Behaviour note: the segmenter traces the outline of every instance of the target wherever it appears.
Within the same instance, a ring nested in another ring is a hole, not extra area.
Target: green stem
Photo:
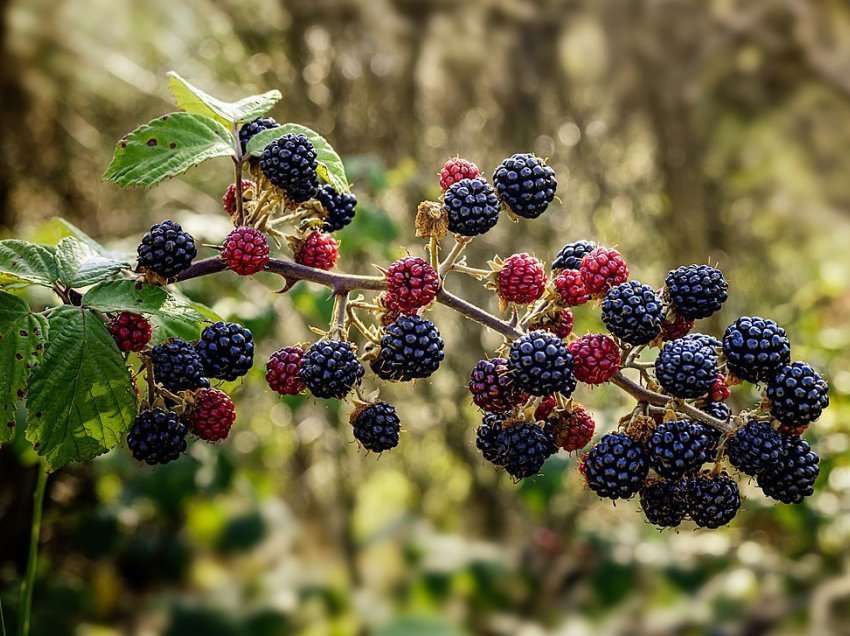
[[[45,463],[40,461],[38,467],[38,473],[37,482],[33,498],[33,511],[26,576],[21,586],[19,608],[18,636],[28,636],[30,629],[33,591],[36,573],[44,497],[48,475]]]

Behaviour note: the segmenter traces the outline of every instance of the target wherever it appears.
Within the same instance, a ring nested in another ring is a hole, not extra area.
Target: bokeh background
[[[583,489],[573,457],[550,458],[542,476],[516,484],[478,457],[472,439],[479,416],[464,392],[468,369],[500,340],[442,307],[433,312],[447,343],[448,359],[432,380],[385,391],[403,416],[403,443],[391,453],[366,456],[352,440],[347,406],[303,398],[280,400],[264,388],[262,363],[233,389],[241,415],[229,441],[216,447],[196,443],[182,460],[155,470],[135,464],[124,449],[50,477],[32,633],[40,635],[413,635],[850,634],[850,290],[850,7],[841,0],[171,0],[0,0],[0,228],[3,236],[52,241],[61,215],[112,246],[131,251],[149,223],[174,217],[204,242],[219,242],[228,228],[218,200],[230,177],[230,164],[222,159],[150,191],[124,192],[100,180],[116,139],[140,123],[173,109],[163,77],[170,68],[227,100],[278,87],[285,97],[272,115],[316,128],[342,153],[361,203],[355,223],[342,232],[342,269],[359,272],[421,247],[412,234],[416,202],[438,195],[435,173],[445,159],[459,153],[491,171],[506,154],[529,150],[548,158],[559,176],[559,200],[541,220],[514,226],[505,220],[469,250],[472,263],[526,249],[549,261],[560,244],[585,237],[620,247],[637,279],[661,285],[665,271],[680,263],[717,262],[731,281],[731,300],[702,330],[718,333],[739,314],[772,316],[788,329],[796,358],[810,361],[830,378],[832,407],[808,434],[823,459],[817,491],[803,506],[774,505],[744,482],[745,505],[730,527],[705,533],[688,526],[661,533],[644,523],[636,501],[609,504]],[[279,346],[311,338],[308,325],[325,325],[331,308],[325,290],[301,285],[286,295],[274,295],[275,278],[246,281],[225,275],[186,285],[187,294],[255,330],[262,358]],[[7,628],[15,625],[16,591],[25,563],[35,457],[21,439],[0,452],[0,594]],[[579,393],[605,430],[630,408],[620,394],[604,388]],[[473,280],[451,279],[450,288],[495,311],[494,302]],[[579,332],[599,327],[591,306],[577,311]],[[754,394],[739,387],[732,399],[747,406]]]

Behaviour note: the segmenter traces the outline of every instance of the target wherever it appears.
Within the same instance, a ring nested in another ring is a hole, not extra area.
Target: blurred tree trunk
[[[18,68],[12,56],[9,43],[9,16],[12,4],[11,0],[0,0],[0,60],[4,60],[0,67],[0,93],[3,97],[3,106],[0,110],[0,228],[11,228],[15,221],[15,215],[12,209],[12,196],[16,174],[15,156],[17,152],[15,140],[22,119],[26,110],[26,97],[18,79]]]

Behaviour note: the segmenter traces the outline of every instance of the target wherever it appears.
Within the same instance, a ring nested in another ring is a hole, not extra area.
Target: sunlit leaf
[[[199,114],[214,118],[229,129],[235,124],[256,119],[270,110],[282,97],[280,91],[272,90],[262,94],[250,96],[234,102],[227,102],[214,97],[190,83],[172,70],[168,75],[169,79],[168,84],[178,106],[186,112]]]

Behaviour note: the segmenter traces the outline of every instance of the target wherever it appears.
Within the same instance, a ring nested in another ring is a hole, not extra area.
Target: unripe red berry
[[[129,312],[122,312],[109,323],[109,329],[115,340],[120,350],[137,352],[142,350],[147,345],[151,338],[152,330],[150,323],[141,315]]]
[[[686,319],[676,315],[673,321],[666,320],[662,323],[661,336],[663,341],[675,340],[687,335],[693,327],[695,321]]]
[[[712,402],[722,402],[729,398],[731,394],[731,392],[727,383],[724,375],[720,374],[719,373],[710,391],[709,396]]]
[[[620,350],[614,340],[608,336],[600,334],[587,334],[569,344],[568,348],[574,359],[573,372],[579,381],[589,384],[601,384],[607,381],[619,371],[621,360]]]
[[[229,269],[240,275],[251,275],[263,270],[268,262],[270,250],[268,240],[264,234],[255,228],[249,227],[237,227],[226,237],[220,257],[227,265]]]
[[[460,158],[454,158],[446,161],[439,174],[440,180],[440,186],[443,191],[447,190],[450,186],[459,181],[466,178],[475,178],[479,177],[481,173],[478,167],[473,163],[467,160]]]
[[[542,263],[536,258],[526,253],[513,254],[505,260],[497,274],[496,285],[498,294],[503,301],[521,304],[528,304],[540,298],[545,290],[546,275]]]
[[[585,447],[591,440],[595,431],[595,423],[591,415],[583,406],[576,404],[568,411],[557,412],[555,416],[547,420],[546,427],[551,432],[556,446],[566,451],[571,452],[577,451]]]
[[[237,213],[236,197],[237,193],[236,184],[232,183],[228,185],[222,198],[222,204],[225,211],[228,215],[233,216]],[[254,188],[254,185],[252,181],[243,179],[242,183],[243,199],[243,203],[245,198],[246,193]]]
[[[269,387],[274,391],[282,395],[295,395],[301,393],[306,387],[299,374],[304,351],[301,347],[296,346],[282,347],[273,353],[267,362],[266,369],[266,380]]]
[[[236,418],[236,411],[232,401],[228,395],[217,389],[201,389],[195,393],[195,402],[187,418],[191,431],[201,439],[211,442],[222,440],[226,438]]]
[[[572,332],[574,324],[574,316],[572,312],[568,307],[551,314],[547,313],[534,319],[528,324],[535,329],[542,329],[555,334],[565,340]]]
[[[337,241],[329,234],[319,231],[313,231],[301,242],[299,247],[296,252],[295,259],[297,263],[323,270],[330,270],[335,266],[339,253],[339,249]]]
[[[377,304],[380,308],[378,315],[379,321],[383,326],[387,326],[394,322],[401,314],[396,297],[389,295],[386,291],[378,295]]]
[[[387,296],[390,300],[391,305],[396,308],[402,313],[414,313],[419,309],[431,303],[436,296],[439,289],[440,283],[438,274],[430,264],[421,258],[409,256],[398,260],[391,264],[386,273],[387,287]]]
[[[562,270],[556,277],[554,281],[554,286],[560,301],[563,305],[570,306],[577,306],[585,303],[591,298],[585,286],[581,273],[576,270]]]
[[[535,410],[534,415],[536,421],[543,421],[547,420],[558,404],[557,399],[554,395],[549,395],[542,398],[542,399]]]
[[[625,282],[628,278],[629,272],[626,262],[617,250],[603,247],[597,247],[583,258],[580,265],[581,276],[587,290],[592,295],[601,295],[610,288]]]

